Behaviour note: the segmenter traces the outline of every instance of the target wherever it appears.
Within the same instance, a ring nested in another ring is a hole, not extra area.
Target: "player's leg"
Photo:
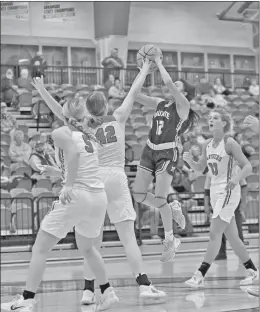
[[[204,277],[209,269],[215,258],[219,250],[221,243],[223,233],[227,227],[228,223],[224,221],[218,216],[218,217],[214,218],[211,220],[210,231],[210,238],[204,258],[204,259],[199,268],[194,274],[191,279],[188,280],[184,283],[187,285],[194,288],[203,287],[204,285]]]
[[[154,286],[150,287],[151,283],[145,273],[141,253],[137,243],[134,228],[134,223],[136,219],[136,213],[133,204],[128,184],[127,176],[123,170],[101,170],[101,176],[104,183],[108,201],[107,212],[111,222],[115,225],[120,240],[124,246],[126,255],[133,273],[136,274],[137,279],[136,280],[140,288],[140,297],[153,298],[164,297],[165,293],[157,290]]]
[[[84,191],[84,196],[81,200],[82,204],[82,212],[87,208],[87,212],[85,216],[79,220],[75,227],[77,245],[82,256],[87,260],[91,270],[97,279],[100,286],[101,294],[101,299],[98,310],[107,309],[112,306],[119,301],[119,300],[115,294],[113,289],[109,284],[104,262],[99,251],[94,247],[94,242],[100,234],[104,222],[106,211],[107,201],[106,192],[93,193]]]
[[[145,272],[142,256],[140,249],[137,244],[134,229],[134,220],[126,220],[121,222],[115,223],[115,226],[119,236],[120,240],[124,246],[128,261],[131,267],[132,271],[136,276],[136,281],[140,287],[140,298],[146,299],[151,298],[162,298],[167,295],[162,291],[157,290],[154,286],[152,286],[151,282]]]
[[[53,247],[59,241],[66,236],[67,232],[73,227],[73,220],[70,215],[70,211],[69,207],[63,205],[59,202],[53,202],[53,208],[45,217],[41,224],[41,227],[32,250],[32,257],[30,263],[26,285],[25,289],[22,296],[17,297],[17,300],[11,303],[1,303],[1,309],[9,311],[12,305],[13,310],[19,307],[23,307],[29,312],[34,310],[35,302],[34,298],[38,287],[42,279],[43,274],[46,266],[46,261],[48,253]]]
[[[154,164],[152,158],[152,150],[147,146],[146,146],[143,151],[141,158],[140,163],[137,169],[136,177],[133,186],[133,190],[132,194],[135,201],[142,204],[153,207],[157,207],[154,201],[154,195],[148,191],[149,186],[153,180],[153,176]]]
[[[81,304],[88,305],[88,304],[92,304],[96,302],[95,293],[95,280],[96,278],[91,269],[89,265],[88,260],[84,258],[84,278],[85,276],[84,283],[83,296],[81,302]],[[96,238],[93,239],[93,245],[99,252],[101,247],[103,238],[103,227],[102,227],[100,235]]]
[[[258,281],[259,277],[259,273],[257,269],[252,261],[246,248],[239,236],[236,221],[234,217],[233,217],[230,224],[229,225],[226,229],[225,234],[232,248],[237,255],[241,260],[243,264],[247,270],[248,275],[245,279],[240,282],[241,285],[249,285],[256,281]]]

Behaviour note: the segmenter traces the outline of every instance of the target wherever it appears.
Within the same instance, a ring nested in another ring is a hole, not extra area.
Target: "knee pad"
[[[158,209],[162,208],[169,203],[167,203],[167,198],[157,196],[156,198],[155,196],[155,203]]]
[[[133,197],[136,202],[140,203],[144,202],[145,198],[146,200],[147,193],[143,193],[135,192],[133,191],[132,193]]]

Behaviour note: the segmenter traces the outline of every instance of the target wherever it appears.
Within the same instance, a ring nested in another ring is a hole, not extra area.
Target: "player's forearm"
[[[243,185],[242,187],[241,185],[241,195],[240,210],[244,211],[245,208],[247,203],[247,199],[248,189],[247,185]]]
[[[71,150],[66,153],[67,165],[67,173],[66,186],[71,187],[72,187],[74,183],[77,176],[79,165],[79,153],[76,151]]]
[[[135,100],[137,96],[141,91],[141,89],[144,83],[146,78],[146,74],[139,72],[139,73],[135,79],[129,92],[127,96],[132,96]]]
[[[244,179],[248,177],[252,172],[252,165],[249,163],[245,165],[238,174],[237,176],[237,180],[239,181]]]
[[[202,162],[196,162],[192,160],[187,163],[190,165],[191,169],[200,173],[203,173],[206,167],[206,165],[201,163]]]
[[[46,102],[47,105],[50,109],[59,119],[63,120],[62,109],[61,105],[57,102],[45,88],[38,90],[40,95],[41,95],[42,99]]]

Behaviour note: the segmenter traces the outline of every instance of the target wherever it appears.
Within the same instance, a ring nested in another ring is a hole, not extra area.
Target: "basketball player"
[[[207,250],[202,263],[191,279],[185,281],[186,285],[196,288],[204,286],[204,277],[215,258],[219,250],[223,233],[229,241],[234,251],[242,261],[249,275],[239,283],[242,285],[248,285],[259,279],[259,272],[251,260],[246,248],[239,237],[235,220],[234,213],[241,199],[241,191],[239,182],[247,177],[252,171],[252,166],[243,153],[239,144],[231,137],[227,135],[231,128],[232,120],[230,114],[223,109],[217,108],[212,111],[209,116],[209,129],[214,138],[207,140],[203,148],[203,153],[198,163],[193,161],[189,152],[185,152],[183,156],[184,161],[188,163],[192,169],[202,173],[207,165],[211,175],[210,198],[213,214],[210,229],[210,239]]]
[[[136,218],[136,214],[133,206],[127,179],[124,169],[125,161],[125,124],[132,110],[133,104],[136,96],[140,91],[150,68],[150,63],[146,59],[140,72],[121,106],[115,110],[112,116],[106,116],[108,111],[108,104],[102,92],[94,91],[88,97],[86,102],[88,113],[89,123],[93,126],[100,125],[95,135],[101,144],[98,151],[100,175],[105,184],[105,189],[107,194],[108,202],[107,210],[111,223],[114,223],[120,239],[125,249],[126,254],[133,273],[137,274],[136,280],[139,286],[140,294],[140,298],[161,298],[167,296],[164,292],[156,289],[151,283],[145,273],[144,267],[140,250],[137,244],[134,229],[134,222]],[[88,304],[95,303],[94,286],[94,280],[95,276],[89,268],[87,261],[85,261],[85,286],[82,300],[82,304]],[[35,86],[52,111],[61,119],[60,106],[44,88],[43,79],[41,83]],[[96,241],[96,247],[100,248],[102,241],[102,234]],[[82,131],[82,126],[78,122],[78,128]]]
[[[257,134],[259,134],[259,120],[255,117],[250,115],[246,117],[243,123],[244,125],[250,127],[252,131],[253,131]],[[253,296],[259,297],[259,286],[254,286],[256,287],[249,287],[247,290],[248,293]]]
[[[74,120],[82,121],[86,113],[85,101],[73,100],[64,104],[62,111],[65,126],[53,131],[52,136],[55,146],[60,152],[60,160],[64,178],[64,184],[58,201],[54,202],[52,209],[45,217],[41,224],[33,249],[26,286],[23,295],[19,295],[10,303],[0,305],[2,310],[8,311],[33,312],[36,302],[34,297],[43,275],[45,269],[48,252],[75,226],[76,239],[79,250],[84,258],[88,258],[88,261],[100,284],[101,294],[101,300],[97,310],[103,310],[107,309],[119,301],[108,281],[104,263],[100,254],[93,246],[94,239],[100,235],[101,229],[105,218],[107,199],[103,183],[99,176],[98,166],[97,145],[96,139],[88,133],[83,134],[69,124]]]
[[[138,95],[137,100],[140,104],[156,108],[152,121],[152,125],[147,143],[143,151],[135,180],[133,194],[135,200],[140,203],[159,209],[164,227],[165,233],[165,238],[164,242],[165,248],[160,260],[166,262],[172,259],[180,244],[180,240],[173,236],[173,229],[172,218],[183,228],[185,228],[185,218],[182,212],[180,204],[176,201],[170,204],[167,203],[168,192],[172,181],[174,172],[179,156],[179,149],[180,143],[179,136],[188,129],[192,127],[196,117],[195,112],[190,109],[190,101],[194,96],[195,89],[184,80],[173,83],[171,78],[162,64],[159,52],[155,57],[155,61],[158,67],[164,82],[168,88],[172,96],[172,100],[168,101],[159,98],[155,98],[140,94]],[[156,178],[155,195],[148,192],[148,188],[154,177]]]

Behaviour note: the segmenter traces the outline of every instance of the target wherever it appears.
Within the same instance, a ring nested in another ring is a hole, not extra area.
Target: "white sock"
[[[165,240],[173,240],[174,238],[173,234],[173,230],[172,230],[168,232],[165,231]]]

